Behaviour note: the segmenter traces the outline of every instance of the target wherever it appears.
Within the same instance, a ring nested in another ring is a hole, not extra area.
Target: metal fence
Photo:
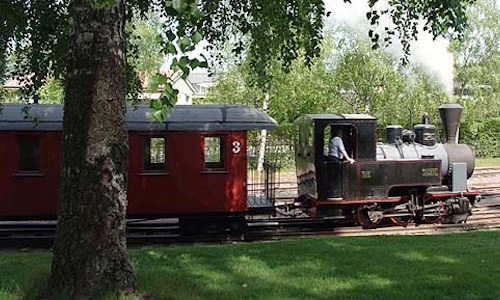
[[[277,190],[283,191],[283,184],[291,179],[281,177],[284,170],[286,174],[295,173],[294,144],[292,139],[275,133],[270,133],[267,137],[265,148],[265,158],[262,165],[263,169],[258,171],[259,157],[259,152],[261,144],[261,140],[259,135],[249,136],[247,149],[248,163],[247,185],[248,203],[250,208],[260,208],[273,207],[277,198]]]

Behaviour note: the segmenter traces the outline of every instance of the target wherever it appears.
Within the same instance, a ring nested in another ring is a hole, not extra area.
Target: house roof
[[[7,89],[18,89],[22,87],[22,85],[18,80],[14,79],[9,79],[5,81],[2,86]]]
[[[216,84],[217,82],[216,78],[212,76],[207,72],[193,72],[189,74],[188,79],[188,80],[194,84],[196,84],[202,86],[212,86]]]
[[[228,131],[262,129],[272,129],[277,127],[276,121],[266,114],[254,108],[242,105],[183,105],[175,106],[170,112],[165,122],[152,122],[150,116],[153,111],[149,106],[141,105],[136,107],[128,106],[127,111],[127,130],[134,131],[174,130],[181,131],[215,131],[224,130]],[[0,130],[36,130],[41,131],[62,130],[63,105],[43,105],[39,104],[27,106],[23,104],[2,104],[3,109],[0,115]],[[28,113],[22,112],[25,107],[29,108]]]

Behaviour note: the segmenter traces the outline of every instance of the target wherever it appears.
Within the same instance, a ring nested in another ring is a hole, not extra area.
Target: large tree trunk
[[[127,258],[125,234],[127,197],[126,191],[128,156],[128,135],[126,127],[125,76],[125,0],[115,0],[111,7],[97,8],[88,0],[73,0],[69,6],[70,22],[70,38],[67,62],[67,77],[63,127],[62,179],[60,187],[57,234],[54,246],[52,268],[46,295],[51,297],[62,293],[71,298],[95,296],[103,292],[134,292],[135,280],[132,268]]]

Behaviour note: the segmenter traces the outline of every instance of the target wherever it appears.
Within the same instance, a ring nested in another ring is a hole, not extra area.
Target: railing
[[[276,164],[264,160],[263,167],[263,171],[259,172],[257,169],[258,161],[258,157],[249,157],[247,186],[248,202],[248,206],[251,208],[259,208],[274,207],[276,191]]]
[[[294,182],[296,192],[294,144],[290,138],[284,138],[274,133],[270,133],[267,137],[265,148],[265,154],[261,171],[258,170],[259,154],[261,140],[259,135],[250,136],[248,140],[247,150],[248,164],[247,185],[248,203],[249,207],[255,207],[259,208],[266,207],[273,207],[277,198],[281,197],[284,185],[289,186],[290,182],[283,183],[283,180]],[[286,178],[281,177],[283,170],[286,174]],[[277,191],[280,191],[280,195],[277,195]],[[293,173],[293,176],[289,175]]]

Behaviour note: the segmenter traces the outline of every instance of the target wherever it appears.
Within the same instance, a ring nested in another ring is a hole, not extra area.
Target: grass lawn
[[[217,246],[173,247],[142,249],[131,249],[130,254],[136,273],[140,289],[150,295],[152,299],[500,299],[500,232],[477,232],[473,233],[439,236],[403,236],[307,239]],[[50,253],[7,253],[0,253],[0,299],[31,299],[45,283],[50,268]]]
[[[496,158],[476,158],[476,162],[475,166],[478,167],[493,167],[500,166],[500,158],[498,157],[494,157]]]

